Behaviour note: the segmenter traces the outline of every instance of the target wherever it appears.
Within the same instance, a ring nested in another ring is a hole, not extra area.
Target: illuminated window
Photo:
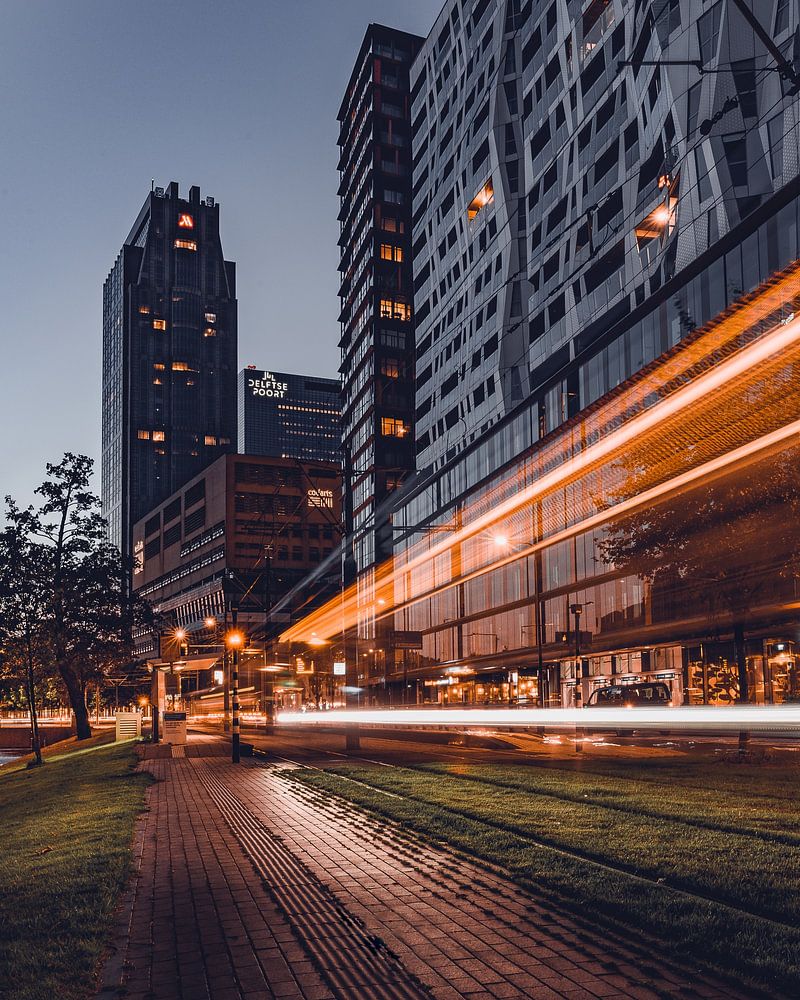
[[[153,328],[156,330],[162,330],[162,331],[166,330],[166,321],[163,319],[153,319]]]
[[[193,218],[190,214],[182,213],[178,216],[178,227],[185,229],[194,229],[194,222]]]
[[[205,327],[204,330],[204,337],[216,337],[216,330],[212,327]]]
[[[184,249],[193,251],[197,251],[197,243],[192,240],[175,239],[174,244],[175,248]]]
[[[404,222],[391,217],[383,217],[381,224],[381,228],[385,231],[389,232],[404,233]]]
[[[149,430],[138,429],[137,434],[137,438],[140,440],[150,440],[151,435]]]
[[[411,308],[408,304],[389,299],[380,299],[380,317],[385,319],[410,320],[411,316]]]
[[[160,371],[164,371],[165,369],[165,364],[163,363],[154,363],[153,366],[154,370]]]
[[[403,252],[402,248],[391,244],[381,244],[380,249],[380,255],[381,259],[400,262],[403,260]]]
[[[493,185],[490,178],[476,195],[468,207],[468,217],[470,221],[474,220],[482,208],[494,201]]]
[[[172,363],[172,371],[190,371],[189,365],[185,362],[176,361]]]
[[[205,322],[213,324],[217,322],[217,318],[215,313],[205,312]]]
[[[407,434],[408,430],[403,420],[399,418],[389,417],[381,417],[381,432],[383,436],[403,437]]]
[[[217,438],[212,435],[205,435],[204,440],[204,444],[207,446],[215,446],[217,443]]]
[[[381,363],[381,373],[386,376],[392,378],[400,378],[400,363],[394,359],[384,359]]]
[[[146,305],[141,305],[139,308],[139,313],[143,315],[149,315],[150,311],[150,307]]]
[[[165,432],[162,430],[154,430],[152,433],[152,440],[156,442],[163,442],[165,439]]]
[[[155,385],[163,385],[162,379],[157,377],[158,378],[154,378],[152,384]]]

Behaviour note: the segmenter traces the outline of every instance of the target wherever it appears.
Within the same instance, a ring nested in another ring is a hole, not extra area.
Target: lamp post
[[[236,628],[237,622],[237,610],[232,609],[232,630],[226,633],[225,640],[226,648],[231,649],[231,690],[232,712],[232,763],[240,763],[240,734],[238,676],[239,658],[239,652],[243,644],[244,638],[241,632]]]
[[[581,707],[582,701],[582,680],[583,670],[580,655],[580,617],[583,611],[584,605],[580,603],[572,603],[569,608],[574,617],[575,623],[575,707]],[[575,748],[576,752],[582,752],[582,741],[586,730],[576,726],[576,735]],[[587,601],[587,606],[595,602]]]

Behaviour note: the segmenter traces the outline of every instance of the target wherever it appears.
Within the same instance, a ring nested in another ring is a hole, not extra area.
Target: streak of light
[[[582,476],[592,475],[642,443],[646,435],[656,435],[669,421],[688,416],[691,426],[701,403],[713,404],[723,390],[746,378],[757,379],[760,367],[779,358],[800,341],[800,319],[776,315],[776,309],[786,307],[787,297],[800,293],[800,266],[712,324],[707,332],[653,364],[633,385],[589,413],[578,428],[571,428],[532,458],[545,471],[532,482],[520,482],[515,472],[496,488],[497,495],[487,494],[452,527],[452,533],[438,540],[425,539],[399,558],[377,567],[372,591],[384,617],[448,587],[517,560],[525,553],[518,551],[500,560],[491,560],[469,575],[460,571],[437,588],[415,589],[409,600],[407,592],[396,600],[395,583],[401,591],[415,570],[429,573],[438,558],[456,550],[470,539],[492,529],[526,506],[570,485]],[[526,553],[597,525],[738,461],[798,432],[794,422],[719,456],[691,471],[675,476],[628,500],[620,501],[556,534],[548,533],[540,544],[526,547]],[[352,626],[364,612],[364,595],[354,586],[287,630],[281,637],[284,641],[304,638],[310,629],[329,637]]]
[[[321,713],[280,712],[277,716],[277,724],[325,727],[337,727],[358,724],[396,728],[401,727],[425,728],[435,726],[461,729],[475,726],[520,728],[537,727],[551,729],[626,729],[680,732],[800,732],[800,705],[749,706],[699,706],[666,708],[506,709],[416,709],[374,710],[337,710]]]

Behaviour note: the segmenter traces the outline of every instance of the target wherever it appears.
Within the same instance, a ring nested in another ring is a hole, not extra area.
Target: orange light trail
[[[445,590],[643,506],[788,440],[800,432],[800,420],[793,420],[743,443],[741,434],[761,428],[742,423],[741,400],[730,395],[746,379],[751,387],[773,378],[773,396],[788,376],[794,389],[798,381],[785,373],[800,345],[800,318],[783,319],[788,303],[800,294],[799,264],[652,365],[609,398],[590,408],[579,424],[568,426],[519,461],[524,470],[507,478],[464,512],[447,537],[427,538],[376,569],[373,593],[381,618]],[[652,436],[652,463],[656,472],[667,465],[670,452],[695,446],[699,431],[698,416],[704,406],[714,428],[699,440],[714,457],[605,507],[590,516],[582,515],[558,531],[551,531],[500,560],[495,558],[497,546],[486,545],[485,563],[476,568],[464,567],[463,545],[494,526],[496,538],[509,538],[508,519],[535,502],[544,503],[559,489],[578,488],[571,501],[597,508],[586,475],[594,475],[602,493],[614,494],[602,477],[613,479],[613,462],[644,448]],[[365,599],[354,586],[287,630],[282,640],[303,640],[312,631],[328,638],[355,625],[364,611]],[[435,562],[457,552],[457,571],[449,573]],[[519,484],[533,462],[541,472],[533,482]],[[732,412],[722,414],[729,426],[718,427],[720,416],[715,410],[725,403]],[[774,419],[795,416],[786,404]],[[776,401],[770,398],[764,412],[772,418]],[[674,432],[678,417],[686,422],[686,431]],[[437,585],[436,574],[450,576]],[[427,571],[420,582],[412,576]],[[677,440],[666,437],[670,427]]]

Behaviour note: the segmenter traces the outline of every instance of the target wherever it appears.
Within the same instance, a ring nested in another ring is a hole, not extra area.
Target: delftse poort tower
[[[224,260],[219,231],[219,207],[211,197],[201,200],[199,187],[190,187],[188,200],[180,197],[176,181],[166,187],[151,190],[105,282],[103,298],[103,336],[102,505],[110,539],[127,555],[131,554],[133,524],[225,452],[236,448],[237,307],[234,263]]]
[[[339,464],[341,460],[340,425],[341,398],[339,380],[285,373],[250,366],[239,373],[238,398],[239,411],[238,428],[239,453],[297,459],[303,461],[329,461]]]

